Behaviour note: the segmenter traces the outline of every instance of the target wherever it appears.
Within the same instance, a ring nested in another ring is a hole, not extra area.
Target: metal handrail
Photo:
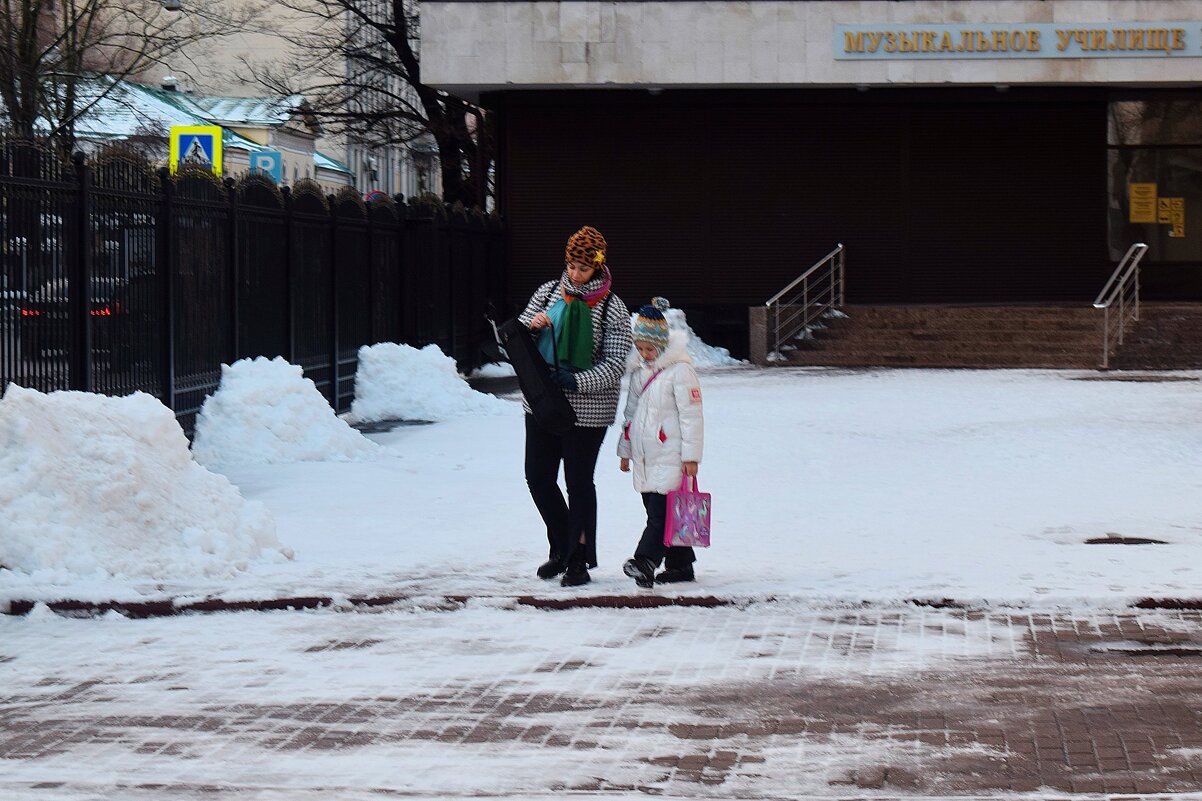
[[[845,302],[845,247],[840,244],[767,301],[765,305],[771,318],[768,322],[768,328],[774,339],[774,349],[770,352],[779,358],[781,343],[802,334],[808,335],[817,320],[841,309]]]
[[[1149,247],[1143,243],[1136,243],[1131,245],[1094,302],[1093,307],[1104,311],[1102,369],[1108,369],[1112,349],[1123,344],[1125,331],[1130,322],[1139,321],[1140,303],[1140,282],[1139,263]],[[1117,303],[1116,319],[1113,332],[1111,309]]]

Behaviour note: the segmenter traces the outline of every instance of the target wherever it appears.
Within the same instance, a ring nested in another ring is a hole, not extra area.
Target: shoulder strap
[[[595,362],[597,357],[604,348],[604,340],[609,328],[608,317],[610,309],[610,302],[613,296],[613,292],[609,292],[602,302],[601,324],[600,335],[597,339],[593,351]]]

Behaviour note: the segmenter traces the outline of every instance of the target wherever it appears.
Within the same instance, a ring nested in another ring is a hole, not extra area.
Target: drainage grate
[[[1106,544],[1131,545],[1168,544],[1168,542],[1152,538],[1138,537],[1129,537],[1123,536],[1113,533],[1108,533],[1105,537],[1092,538],[1085,541],[1085,544]]]
[[[364,434],[372,434],[385,433],[400,427],[429,425],[432,421],[416,420],[384,420],[386,421],[369,422],[352,424],[352,427]]]

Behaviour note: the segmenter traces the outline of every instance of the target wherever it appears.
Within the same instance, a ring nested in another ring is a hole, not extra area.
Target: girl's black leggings
[[[636,556],[648,559],[656,566],[663,560],[666,569],[683,569],[691,565],[696,560],[694,548],[685,546],[665,546],[663,541],[666,524],[667,495],[655,493],[642,493],[642,498],[647,514],[647,523],[635,552]]]

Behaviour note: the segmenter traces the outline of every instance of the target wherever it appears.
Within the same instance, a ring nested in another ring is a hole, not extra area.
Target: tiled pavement
[[[452,609],[392,609],[375,612],[287,612],[198,615],[151,620],[0,619],[0,799],[324,799],[338,801],[388,797],[537,797],[567,794],[696,798],[1102,796],[1202,793],[1202,617],[1196,612],[1032,614],[902,608],[824,612],[768,603],[739,608],[538,610],[499,600]]]

